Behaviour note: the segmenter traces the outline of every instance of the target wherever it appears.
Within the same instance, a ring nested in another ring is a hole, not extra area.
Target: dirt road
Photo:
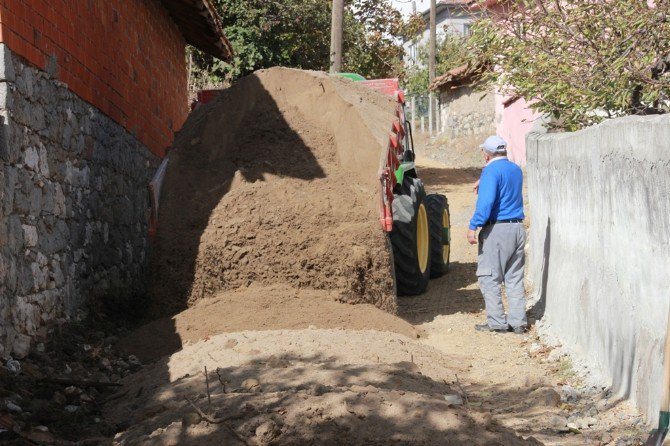
[[[505,425],[524,435],[530,435],[548,445],[591,445],[606,444],[615,439],[614,444],[637,444],[644,435],[641,419],[628,403],[609,399],[606,389],[580,389],[581,380],[572,369],[568,359],[540,344],[533,329],[525,336],[482,333],[473,331],[474,323],[485,323],[483,303],[475,275],[478,250],[467,243],[465,236],[476,198],[472,188],[479,175],[479,169],[471,168],[451,169],[437,162],[423,159],[420,173],[430,191],[443,193],[449,197],[452,226],[452,262],[449,274],[433,282],[426,294],[414,299],[399,299],[399,315],[426,334],[422,342],[437,349],[451,358],[453,371],[459,378],[472,407],[478,410],[490,410]]]
[[[538,342],[533,330],[527,335],[476,333],[472,325],[484,321],[483,302],[475,279],[476,249],[466,243],[465,232],[475,198],[472,187],[480,172],[475,167],[454,169],[431,161],[421,161],[420,168],[429,192],[444,192],[449,198],[453,235],[450,273],[431,283],[426,295],[398,299],[398,318],[369,305],[355,306],[337,301],[336,295],[329,292],[255,286],[224,292],[185,311],[171,319],[155,321],[122,340],[119,346],[146,359],[172,353],[124,380],[126,393],[135,397],[121,399],[106,408],[105,416],[110,422],[130,426],[115,437],[119,444],[341,444],[566,445],[636,445],[644,435],[642,421],[626,402],[617,401],[600,389],[581,389],[581,381],[565,358]],[[192,406],[206,410],[218,423],[205,422]],[[209,386],[202,370],[207,366]]]

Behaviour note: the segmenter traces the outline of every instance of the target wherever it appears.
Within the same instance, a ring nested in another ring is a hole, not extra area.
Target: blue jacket
[[[524,219],[522,190],[523,184],[523,175],[520,167],[512,162],[505,158],[495,158],[483,169],[480,179],[478,197],[475,212],[468,227],[472,230],[483,226],[487,223],[501,220]]]

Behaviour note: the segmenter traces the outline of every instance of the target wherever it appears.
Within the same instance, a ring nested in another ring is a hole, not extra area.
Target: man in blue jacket
[[[477,276],[484,299],[487,313],[487,323],[474,326],[479,331],[507,332],[511,330],[519,334],[526,332],[527,320],[525,311],[524,268],[525,257],[524,253],[525,237],[522,189],[523,179],[521,168],[507,159],[507,143],[499,136],[491,136],[481,146],[487,163],[482,172],[478,186],[478,197],[475,211],[470,223],[467,237],[470,244],[479,244]],[[504,282],[510,315],[505,314],[502,299],[501,286]],[[481,228],[478,239],[476,233],[477,228]]]

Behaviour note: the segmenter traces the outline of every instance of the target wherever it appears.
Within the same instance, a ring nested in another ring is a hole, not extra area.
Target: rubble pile
[[[108,320],[83,320],[83,315],[77,321],[53,327],[48,334],[47,341],[37,343],[29,355],[19,360],[11,357],[3,361],[0,371],[0,444],[67,444],[88,439],[94,444],[99,444],[105,438],[113,437],[114,433],[126,427],[106,423],[100,411],[105,403],[124,396],[120,381],[130,374],[141,370],[143,366],[139,359],[132,355],[120,356],[113,346],[127,331]]]

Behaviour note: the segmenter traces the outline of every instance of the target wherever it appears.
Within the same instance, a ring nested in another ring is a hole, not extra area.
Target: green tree
[[[438,76],[445,73],[454,68],[464,65],[472,58],[471,52],[468,48],[468,38],[458,35],[452,35],[446,34],[443,38],[438,41],[436,51],[436,73]],[[407,91],[412,94],[428,94],[429,84],[428,59],[429,53],[428,44],[418,47],[418,59],[415,64],[406,68],[406,74],[404,85]]]
[[[417,14],[411,16],[405,20],[399,11],[392,7],[389,0],[352,0],[347,14],[350,20],[345,25],[344,71],[356,72],[368,78],[405,77],[405,71],[403,63],[404,50],[402,46],[402,41],[412,39],[425,25],[421,16]]]
[[[470,47],[480,60],[488,61],[493,68],[484,77],[485,85],[496,86],[506,93],[521,96],[531,102],[534,108],[553,117],[555,126],[569,130],[575,130],[609,118],[630,114],[662,113],[670,111],[670,38],[670,0],[656,0],[653,8],[644,0],[519,0],[510,4],[509,11],[504,15],[486,18],[474,24]]]
[[[218,84],[246,75],[258,69],[276,66],[283,66],[306,69],[325,70],[329,68],[331,10],[332,2],[328,0],[213,0],[220,14],[224,30],[235,51],[234,59],[228,63],[217,60],[194,49],[189,50],[192,83],[198,88],[207,83]],[[370,78],[396,76],[402,73],[402,54],[401,39],[413,33],[417,25],[415,20],[404,21],[399,12],[392,7],[389,0],[347,0],[344,27],[344,71],[353,71]]]

